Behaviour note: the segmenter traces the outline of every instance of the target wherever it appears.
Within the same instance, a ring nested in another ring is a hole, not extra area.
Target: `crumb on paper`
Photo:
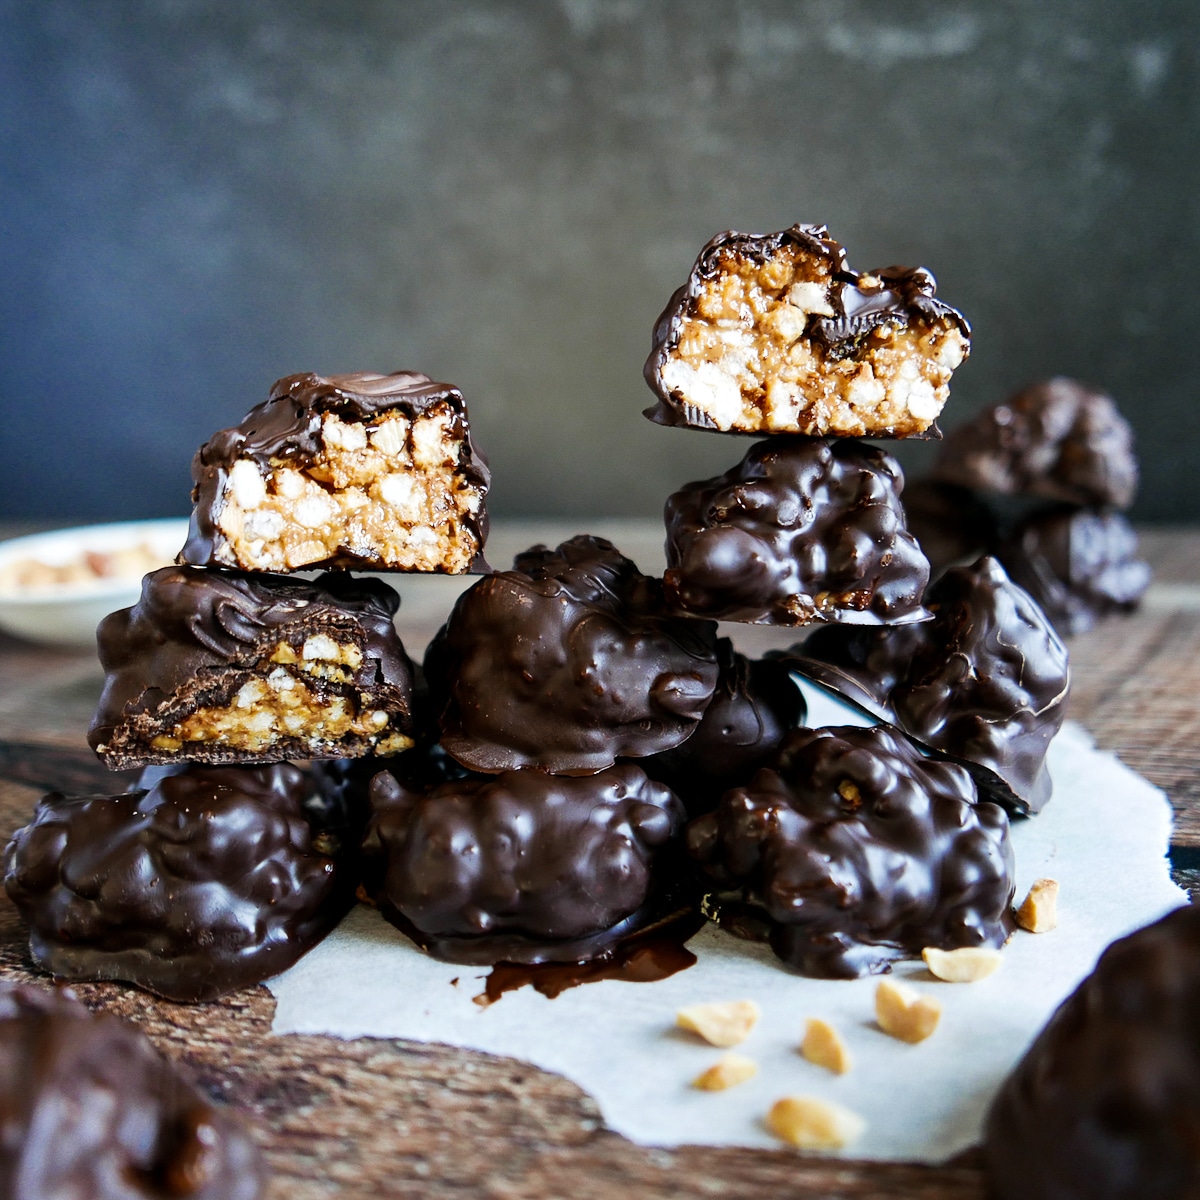
[[[937,999],[920,993],[906,985],[890,979],[882,979],[876,989],[876,1015],[880,1028],[889,1035],[913,1045],[925,1040],[936,1030],[941,1017],[941,1004]]]
[[[766,1125],[772,1134],[791,1145],[806,1150],[839,1150],[859,1138],[866,1129],[866,1121],[854,1111],[834,1102],[807,1096],[787,1096],[775,1102],[767,1114]]]
[[[677,1014],[676,1022],[679,1027],[697,1034],[712,1045],[723,1048],[733,1046],[745,1040],[760,1017],[760,1009],[754,1001],[740,1001],[703,1003],[680,1009]]]
[[[698,1075],[692,1082],[692,1086],[702,1091],[722,1091],[739,1085],[754,1077],[758,1072],[758,1065],[753,1059],[734,1053],[727,1053],[716,1062]]]
[[[1032,933],[1044,933],[1055,929],[1057,925],[1057,900],[1059,885],[1056,880],[1048,878],[1040,878],[1033,883],[1027,896],[1015,913],[1017,924],[1023,929]]]
[[[998,970],[1002,961],[1001,953],[996,949],[985,947],[964,947],[949,951],[927,946],[922,952],[922,957],[930,972],[937,978],[943,981],[957,983],[970,983],[987,978]]]
[[[800,1053],[807,1060],[836,1074],[843,1074],[850,1070],[853,1064],[852,1056],[837,1030],[830,1023],[818,1018],[809,1018],[806,1024],[806,1032],[800,1047]]]

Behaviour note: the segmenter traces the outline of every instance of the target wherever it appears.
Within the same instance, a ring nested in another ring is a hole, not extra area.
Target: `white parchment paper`
[[[940,1161],[977,1142],[989,1099],[1041,1026],[1111,942],[1188,899],[1170,880],[1166,860],[1171,814],[1164,794],[1095,746],[1081,728],[1068,724],[1050,748],[1055,797],[1039,817],[1014,823],[1018,900],[1039,875],[1059,880],[1059,929],[1046,935],[1015,933],[998,974],[977,984],[955,985],[937,981],[918,963],[899,964],[894,974],[938,996],[944,1008],[941,1026],[930,1040],[913,1047],[886,1037],[873,1023],[875,979],[825,982],[792,975],[766,950],[705,928],[689,944],[700,960],[694,967],[656,984],[601,982],[571,989],[551,1001],[525,987],[483,1010],[471,1001],[482,989],[483,969],[439,963],[423,954],[372,910],[361,905],[316,949],[269,985],[277,999],[273,1032],[388,1037],[446,1043],[521,1059],[573,1080],[596,1099],[608,1126],[639,1144],[777,1145],[762,1126],[763,1115],[775,1099],[794,1092],[836,1099],[866,1117],[868,1130],[845,1154],[857,1158]],[[724,1093],[701,1093],[688,1084],[722,1053],[673,1028],[676,1009],[686,1004],[745,998],[759,1002],[763,1018],[739,1051],[759,1062],[758,1077]],[[837,1025],[856,1059],[853,1070],[839,1078],[803,1060],[796,1051],[808,1016],[821,1016]],[[836,707],[810,723],[851,723]]]

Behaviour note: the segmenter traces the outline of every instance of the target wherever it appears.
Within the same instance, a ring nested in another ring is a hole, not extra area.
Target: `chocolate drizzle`
[[[573,963],[549,962],[534,964],[497,962],[485,979],[485,990],[473,999],[481,1007],[489,1006],[507,993],[528,985],[551,1000],[570,988],[604,980],[647,983],[661,981],[694,965],[698,959],[686,946],[686,942],[705,925],[705,919],[694,906],[681,910],[620,940],[592,959]]]

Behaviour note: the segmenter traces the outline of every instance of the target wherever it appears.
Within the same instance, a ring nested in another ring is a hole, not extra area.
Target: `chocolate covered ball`
[[[1200,1195],[1200,909],[1187,905],[1108,947],[1092,972],[1052,1017],[996,1096],[986,1122],[984,1148],[989,1195],[996,1200],[1182,1200]]]
[[[242,1119],[221,1111],[177,1073],[134,1026],[107,1015],[94,1016],[69,993],[0,982],[0,1195],[7,1200],[164,1200],[256,1200],[266,1189],[266,1171]]]
[[[339,865],[341,846],[336,829],[318,828],[307,805],[318,789],[310,777],[289,764],[255,768],[191,765],[164,772],[150,788],[113,796],[65,797],[54,792],[40,801],[31,823],[15,833],[4,854],[5,889],[30,927],[30,946],[35,961],[52,974],[72,980],[122,980],[178,1002],[202,1002],[271,977],[295,962],[333,927],[351,903],[354,885]]]
[[[714,693],[718,675],[715,624],[667,614],[659,581],[644,575],[610,543],[596,537],[578,536],[552,550],[540,546],[519,556],[513,569],[485,577],[464,593],[426,655],[425,672],[441,722],[441,744],[454,758],[472,770],[492,773],[531,766],[562,774],[588,774],[611,766],[618,757],[641,757],[675,747],[694,731]]]
[[[687,484],[668,499],[665,512],[668,568],[663,580],[667,598],[681,612],[712,619],[795,626],[821,621],[871,625],[917,621],[928,616],[920,601],[929,577],[929,565],[906,526],[900,499],[904,476],[896,460],[880,449],[852,440],[778,437],[753,445],[739,464],[718,478]]]
[[[655,915],[656,896],[672,890],[685,813],[674,795],[635,766],[625,763],[586,777],[554,776],[531,769],[452,780],[425,792],[411,791],[385,771],[371,784],[372,834],[382,848],[383,878],[380,906],[385,915],[437,957],[465,963],[579,961],[596,955]]]
[[[926,758],[903,733],[883,725],[865,729],[844,727],[794,730],[782,743],[774,768],[762,768],[747,787],[730,790],[714,812],[695,819],[687,829],[688,852],[711,882],[705,908],[736,933],[767,941],[780,959],[804,974],[829,978],[849,978],[888,970],[893,959],[919,956],[924,948],[1001,947],[1012,929],[1013,855],[1005,810],[978,798],[973,780],[963,767]]]

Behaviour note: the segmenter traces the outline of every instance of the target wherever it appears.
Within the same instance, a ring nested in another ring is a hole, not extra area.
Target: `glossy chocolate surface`
[[[1189,904],[1108,947],[1093,972],[1056,1012],[997,1094],[986,1121],[984,1150],[989,1194],[995,1200],[1182,1200],[1200,1195],[1200,910]]]
[[[679,342],[684,320],[693,313],[702,287],[720,273],[722,259],[731,256],[761,263],[788,243],[803,249],[836,284],[831,298],[832,315],[810,315],[804,336],[828,349],[834,358],[858,358],[869,335],[881,326],[902,327],[914,321],[952,323],[969,345],[970,327],[963,315],[936,297],[936,281],[928,269],[893,266],[859,274],[848,267],[845,249],[830,236],[825,225],[797,224],[785,230],[763,235],[728,231],[717,234],[701,250],[685,284],[674,292],[655,324],[651,352],[642,370],[645,380],[659,401],[643,414],[658,424],[712,430],[718,428],[709,416],[674,393],[664,380],[664,370]],[[888,429],[872,429],[867,437],[890,436]],[[935,422],[924,436],[940,436]]]
[[[897,729],[878,727],[798,729],[784,739],[774,768],[762,768],[747,787],[728,791],[715,811],[692,821],[687,830],[687,849],[715,888],[704,907],[735,933],[767,941],[782,960],[806,975],[848,979],[885,970],[896,958],[918,957],[924,947],[1001,946],[1011,930],[1014,861],[1004,809],[976,798],[974,782],[963,767],[926,758]]]
[[[929,565],[907,528],[899,497],[905,482],[897,460],[877,448],[855,440],[778,437],[753,445],[739,464],[717,478],[690,483],[668,498],[665,511],[668,568],[663,581],[668,601],[689,614],[717,619],[793,626],[822,621],[872,625],[916,621],[928,616],[920,601],[929,577]]]
[[[152,743],[199,709],[230,706],[247,680],[269,676],[276,667],[271,655],[281,641],[290,644],[303,664],[303,647],[313,635],[356,646],[361,653],[360,665],[327,670],[322,678],[306,672],[302,681],[322,699],[342,698],[348,706],[383,710],[390,719],[377,733],[410,744],[412,667],[391,621],[400,601],[393,589],[378,581],[328,573],[311,582],[281,576],[174,565],[146,575],[138,605],[107,615],[97,631],[99,657],[106,674],[103,692],[88,735],[89,744],[115,769],[185,759],[220,764],[331,757],[353,757],[367,752],[380,740],[350,733],[334,742],[290,732],[259,752],[215,742],[187,742],[175,751],[158,750]]]
[[[1087,509],[1057,508],[1036,513],[1019,524],[998,548],[997,554],[1012,578],[1034,597],[1061,634],[1072,635],[1088,631],[1101,617],[1136,610],[1152,576],[1149,565],[1137,557],[1137,536],[1127,519],[1119,513]]]
[[[1045,765],[1046,753],[1065,716],[1070,676],[1067,650],[1040,608],[1024,590],[1012,583],[997,560],[986,556],[970,567],[953,567],[927,592],[926,601],[934,620],[916,626],[876,629],[821,629],[795,650],[800,658],[791,660],[800,671],[903,729],[924,744],[962,763],[973,773],[982,794],[1021,815],[1039,811],[1051,797],[1051,781]]]
[[[637,761],[648,774],[672,789],[693,817],[714,808],[726,789],[748,783],[754,772],[773,757],[784,735],[804,722],[805,703],[785,664],[770,660],[751,660],[736,652],[727,638],[717,641],[721,672],[716,691],[694,733],[677,748]]]
[[[150,788],[116,796],[64,797],[54,793],[40,801],[31,823],[15,833],[5,852],[5,889],[29,925],[34,960],[53,975],[73,980],[122,980],[178,1002],[205,1001],[264,980],[290,966],[322,938],[348,908],[355,884],[339,864],[340,830],[313,825],[314,783],[307,774],[286,763],[257,768],[191,766],[161,774]]]
[[[385,857],[380,907],[386,916],[437,957],[465,963],[580,961],[600,954],[618,939],[663,914],[678,871],[675,859],[685,819],[682,805],[666,787],[653,782],[636,766],[623,764],[587,777],[552,776],[532,769],[452,781],[424,793],[411,791],[385,772],[371,783],[372,829]]]
[[[1110,397],[1070,378],[1058,377],[1032,385],[1002,404],[983,410],[975,419],[952,430],[943,444],[931,475],[937,480],[962,487],[1016,495],[1038,496],[1075,505],[1129,507],[1139,482],[1131,428]]]
[[[667,615],[659,580],[645,576],[607,540],[580,535],[552,550],[539,546],[518,556],[513,569],[483,578],[460,597],[448,621],[426,654],[425,671],[441,721],[441,746],[468,768],[491,773],[532,766],[557,773],[586,774],[607,768],[619,757],[640,757],[675,747],[694,731],[712,697],[718,678],[715,624]]]
[[[254,1200],[266,1190],[266,1173],[243,1117],[223,1113],[178,1074],[134,1026],[110,1016],[94,1016],[69,993],[0,982],[0,1195],[7,1200],[46,1200],[51,1197],[94,1200]]]
[[[303,465],[320,452],[322,417],[333,412],[344,420],[363,423],[394,412],[413,420],[439,404],[452,410],[451,431],[462,444],[460,459],[452,468],[485,496],[490,486],[490,471],[473,441],[465,402],[459,388],[435,381],[417,371],[383,375],[365,372],[327,377],[307,372],[285,377],[274,383],[268,400],[252,409],[238,425],[219,431],[197,451],[192,465],[194,506],[189,532],[178,561],[200,566],[217,564],[216,547],[224,539],[216,521],[229,471],[236,459],[253,459],[261,468],[288,463]],[[339,568],[388,569],[386,565],[344,547],[337,555],[307,565],[304,569]],[[476,566],[486,568],[482,554],[488,531],[486,505],[468,519],[479,546]]]

